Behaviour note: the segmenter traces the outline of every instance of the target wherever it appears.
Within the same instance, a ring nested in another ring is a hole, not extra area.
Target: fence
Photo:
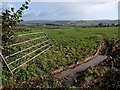
[[[9,45],[10,51],[12,52],[8,52],[10,53],[5,57],[2,56],[2,53],[1,56],[2,58],[8,68],[12,75],[18,68],[19,68],[26,64],[40,55],[44,52],[51,48],[52,47],[52,43],[51,43],[49,38],[47,37],[46,33],[42,32],[38,32],[34,33],[24,34],[19,35],[14,38],[16,40],[14,40],[15,42]]]

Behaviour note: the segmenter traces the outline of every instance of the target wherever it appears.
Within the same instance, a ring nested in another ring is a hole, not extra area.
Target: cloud
[[[23,19],[28,20],[45,20],[43,19],[48,20],[53,20],[60,19],[58,20],[62,19],[60,20],[69,19],[90,19],[109,18],[113,17],[118,18],[116,17],[117,13],[117,10],[116,10],[118,7],[118,0],[107,0],[104,2],[102,2],[102,0],[101,1],[101,3],[100,0],[95,0],[98,1],[100,2],[91,2],[92,1],[86,2],[63,2],[59,3],[55,2],[53,3],[49,2],[45,3],[46,2],[42,3],[31,3],[30,8],[29,10],[26,10],[23,16]],[[110,16],[110,11],[113,15],[114,16]],[[36,9],[35,7],[36,5],[37,7]],[[81,0],[76,0],[79,1]],[[13,4],[9,5],[10,6]],[[86,1],[88,0],[84,0]],[[33,6],[31,6],[32,4]],[[34,7],[34,10],[33,8]]]
[[[23,17],[21,17],[25,20],[29,20],[38,19],[37,16],[36,12],[31,10],[24,12]]]
[[[112,2],[117,1],[118,2],[120,0],[31,0],[31,2]]]
[[[57,4],[56,11],[54,10],[55,11],[41,13],[40,15],[46,17],[44,16],[48,17],[47,16],[51,17],[49,16],[54,17],[59,17],[57,18],[62,17],[60,18],[64,17],[63,18],[65,17],[69,19],[69,17],[74,18],[72,17],[77,17],[81,19],[84,18],[89,18],[98,17],[96,16],[100,17],[100,15],[104,15],[104,13],[109,12],[114,8],[118,9],[117,8],[117,2],[110,2],[102,3],[104,2],[90,3],[92,2],[88,3],[84,3],[78,2],[80,3],[67,3]]]
[[[34,3],[34,4],[31,8],[31,5],[29,5],[31,9],[30,11],[30,9],[25,11],[23,17],[23,19],[27,20],[40,19],[88,19],[105,18],[111,18],[116,17],[117,19],[118,11],[117,13],[118,5],[119,0],[56,0],[58,1],[54,0],[31,0],[31,3],[35,2],[39,3],[39,5]],[[18,8],[19,5],[22,5],[20,4],[15,4],[11,2],[21,2],[20,0],[14,1],[16,0],[4,0],[5,3],[2,3],[2,7],[4,7],[9,8],[15,6],[13,7]],[[32,10],[33,6],[34,6],[38,5],[38,7],[33,9]],[[44,2],[44,6],[43,4],[42,6],[43,3],[40,2]],[[40,11],[39,9],[40,7]],[[44,9],[45,8],[47,9]]]
[[[9,2],[3,2],[2,4],[2,8],[8,8],[8,9],[12,7],[16,8],[16,5]]]
[[[31,0],[31,2],[116,2],[114,1],[118,2],[120,0]],[[1,0],[1,2],[24,2],[26,0]]]

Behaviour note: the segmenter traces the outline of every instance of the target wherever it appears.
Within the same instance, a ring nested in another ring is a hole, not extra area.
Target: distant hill
[[[40,24],[51,23],[55,21],[47,20],[32,20],[30,21],[24,21],[20,23],[23,24]]]
[[[104,25],[117,25],[118,24],[118,20],[79,20],[77,21],[73,20],[75,21],[69,20],[64,20],[66,21],[62,20],[60,21],[50,20],[34,20],[30,21],[24,21],[20,24],[31,24],[44,25],[60,26],[97,26],[101,23]]]

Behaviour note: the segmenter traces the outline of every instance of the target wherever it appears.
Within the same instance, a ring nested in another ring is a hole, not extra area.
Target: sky
[[[35,0],[30,2],[29,7],[28,9],[24,11],[23,20],[27,21],[30,20],[94,20],[109,19],[111,20],[118,19],[118,0],[70,0],[72,1],[64,0],[58,0],[56,3],[55,0],[49,0],[49,3],[48,0],[44,0],[44,3],[43,0]],[[23,2],[16,2],[12,0],[11,1],[2,3],[2,7],[13,7],[13,5],[16,9],[16,10],[20,7]],[[25,0],[21,0],[23,1]]]

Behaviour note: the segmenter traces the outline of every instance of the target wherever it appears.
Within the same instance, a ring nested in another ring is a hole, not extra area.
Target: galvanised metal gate
[[[45,32],[38,32],[34,33],[22,34],[15,37],[15,43],[14,43],[8,46],[11,48],[12,54],[11,52],[7,55],[9,56],[2,57],[4,56],[0,53],[2,55],[0,55],[2,59],[8,68],[12,75],[18,68],[19,68],[23,66],[25,64],[34,59],[44,52],[48,50],[48,49],[52,47],[52,44],[50,40],[47,36]]]

